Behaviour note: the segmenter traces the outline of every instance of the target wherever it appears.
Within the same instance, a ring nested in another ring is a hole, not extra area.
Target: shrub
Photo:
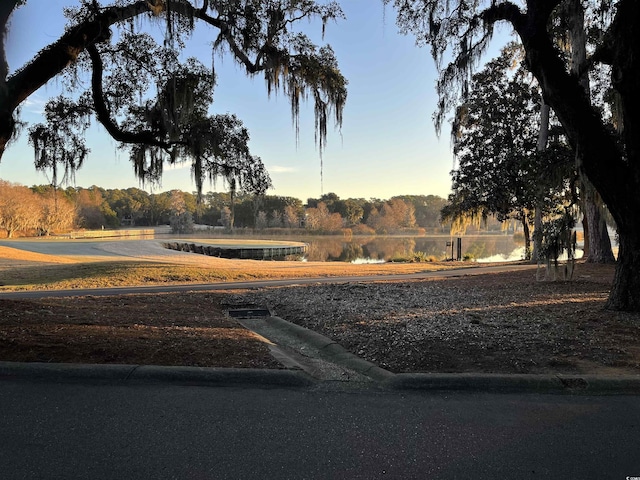
[[[420,263],[434,262],[437,261],[434,255],[429,255],[425,252],[421,251],[415,251],[413,254],[413,262]]]
[[[480,258],[482,258],[485,253],[487,249],[486,242],[479,240],[477,240],[470,245],[465,253],[462,258],[467,261],[474,260]]]
[[[186,211],[181,213],[172,215],[170,219],[170,224],[172,233],[183,234],[187,234],[194,233],[194,224],[192,216],[190,212]]]
[[[395,263],[429,263],[439,261],[434,255],[430,255],[425,252],[420,251],[416,251],[407,255],[399,255],[392,258],[388,261]]]

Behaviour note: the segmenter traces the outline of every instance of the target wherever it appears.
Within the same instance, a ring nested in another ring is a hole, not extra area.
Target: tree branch
[[[77,56],[89,45],[96,44],[106,38],[112,25],[133,18],[149,11],[148,3],[144,0],[135,2],[125,7],[111,7],[96,15],[95,19],[83,22],[67,31],[59,40],[44,49],[30,62],[8,79],[7,83],[9,91],[8,106],[12,111],[29,96],[55,76],[62,72],[65,67],[76,60]]]
[[[8,75],[8,65],[6,59],[5,41],[6,29],[8,26],[9,19],[13,12],[17,7],[17,0],[5,0],[0,3],[0,88],[4,88],[4,83]]]
[[[527,0],[527,10],[529,16],[538,18],[542,22],[546,24],[548,19],[553,11],[563,0],[546,0],[542,1],[538,0]]]
[[[14,113],[17,107],[37,90],[59,74],[85,50],[89,53],[93,66],[92,86],[95,108],[99,120],[116,140],[128,143],[143,143],[166,148],[174,144],[159,140],[157,135],[150,131],[137,133],[123,131],[112,118],[110,111],[105,102],[102,87],[102,61],[96,45],[109,39],[111,26],[121,23],[157,9],[161,2],[157,1],[152,4],[147,0],[131,0],[125,5],[121,4],[97,10],[98,3],[94,1],[90,16],[65,32],[60,39],[39,52],[33,60],[7,79],[0,79],[0,159],[7,143],[13,134],[15,127]],[[279,66],[286,55],[286,51],[282,52],[272,48],[259,48],[253,61],[235,38],[232,15],[229,22],[211,16],[205,11],[212,3],[205,0],[201,8],[197,8],[188,0],[167,0],[163,5],[170,1],[171,14],[199,20],[219,30],[219,39],[224,39],[235,59],[244,66],[249,75]],[[315,12],[303,10],[301,17]],[[271,34],[265,43],[269,47]]]
[[[90,46],[101,42],[110,36],[110,26],[136,17],[150,11],[150,6],[146,0],[138,0],[126,6],[112,6],[94,14],[91,19],[86,20],[71,28],[57,41],[40,51],[32,61],[24,66],[13,75],[8,78],[3,77],[0,82],[0,159],[7,144],[14,132],[16,124],[12,114],[20,104],[41,87],[64,70],[68,65],[76,60],[79,54]],[[198,17],[202,16],[204,21],[214,26],[219,26],[220,22],[203,14],[194,16]],[[188,11],[194,8],[185,0],[178,0],[182,11]],[[105,127],[113,123],[109,118],[107,109],[107,117],[103,118]]]
[[[517,25],[523,25],[525,21],[526,17],[515,4],[508,2],[504,2],[488,8],[481,13],[480,17],[486,25],[492,25],[500,21],[506,21],[512,24],[517,31]]]
[[[102,79],[103,67],[102,60],[96,46],[92,44],[86,47],[92,63],[92,75],[91,79],[92,93],[92,97],[97,119],[106,129],[111,136],[116,140],[124,143],[135,144],[143,144],[168,149],[173,145],[181,142],[168,142],[160,140],[152,131],[132,132],[123,131],[111,118],[110,112],[104,100],[104,94],[102,86]]]

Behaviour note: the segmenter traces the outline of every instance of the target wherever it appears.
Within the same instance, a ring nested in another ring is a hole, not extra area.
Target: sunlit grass
[[[82,263],[70,265],[43,265],[6,269],[2,271],[2,289],[10,290],[92,288],[154,284],[179,283],[202,283],[248,279],[252,276],[239,272],[231,272],[222,270],[190,266],[125,262],[106,262],[104,263]]]
[[[221,260],[219,266],[201,266],[129,261],[130,262],[98,262],[67,264],[41,264],[14,266],[0,268],[0,290],[27,290],[95,288],[146,285],[205,283],[269,279],[323,277],[340,276],[406,274],[451,268],[453,264],[444,265],[435,263],[419,264],[375,264],[357,265],[338,262],[317,263],[256,261],[246,260]]]

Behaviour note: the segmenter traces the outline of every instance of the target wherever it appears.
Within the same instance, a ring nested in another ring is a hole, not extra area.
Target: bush
[[[470,245],[467,250],[463,256],[464,261],[470,261],[475,259],[482,258],[485,253],[487,249],[486,243],[481,240],[477,240]]]
[[[439,260],[433,255],[429,255],[425,252],[420,251],[416,251],[405,256],[401,256],[401,255],[393,257],[388,261],[395,263],[429,263],[436,262]]]
[[[192,216],[190,212],[186,211],[179,214],[175,214],[171,216],[170,220],[170,224],[172,233],[183,234],[187,234],[194,233],[194,224]]]
[[[418,263],[429,263],[437,261],[435,256],[431,255],[429,255],[425,252],[419,251],[415,251],[413,254],[413,260],[411,261]]]

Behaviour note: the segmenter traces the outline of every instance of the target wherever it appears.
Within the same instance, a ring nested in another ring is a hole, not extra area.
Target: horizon
[[[64,185],[58,186],[58,190],[65,190],[69,188],[89,190],[93,187],[100,188],[106,190],[126,190],[133,188],[143,191],[149,195],[158,195],[171,192],[172,190],[176,190],[193,195],[198,194],[195,189],[190,191],[177,189],[165,189],[151,192],[146,189],[134,186],[106,188],[96,184],[88,186],[76,185]],[[335,192],[327,192],[322,195],[329,195],[333,194],[337,195],[340,200],[357,199],[363,199],[367,201],[375,200],[388,201],[394,198],[403,197],[427,197],[431,196],[441,198],[445,200],[448,198],[436,194],[426,193],[414,194],[416,193],[408,193],[395,194],[388,197],[362,196],[355,197],[351,196],[344,197],[336,194]],[[290,195],[282,195],[268,192],[264,195],[267,197],[286,197],[299,199],[305,204],[308,199],[320,200],[321,196],[315,197],[311,196],[303,197],[298,197]],[[29,188],[44,187],[53,187],[52,183],[42,183],[26,185],[19,182],[13,182],[0,177],[0,181],[7,181],[13,184]],[[210,193],[223,194],[231,194],[227,191],[203,190],[202,194],[204,196]],[[240,197],[244,194],[236,193],[236,197]]]

